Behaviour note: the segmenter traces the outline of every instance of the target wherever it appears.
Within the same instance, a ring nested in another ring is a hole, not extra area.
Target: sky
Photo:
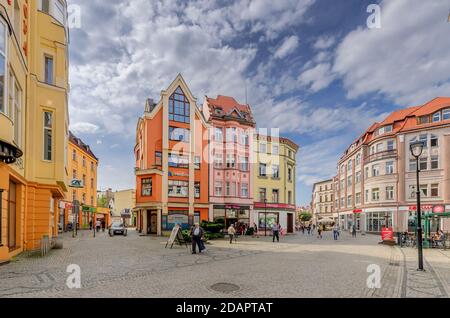
[[[301,147],[297,157],[297,205],[308,205],[311,200],[312,185],[318,181],[330,178],[336,174],[337,161],[348,146],[374,122],[379,121],[395,110],[424,103],[438,96],[450,96],[450,3],[446,0],[369,0],[275,0],[202,0],[188,1],[166,0],[68,0],[69,4],[81,8],[80,26],[70,29],[70,129],[87,143],[99,158],[99,188],[117,190],[134,188],[134,150],[137,119],[143,114],[146,98],[159,99],[160,93],[181,73],[200,105],[206,96],[229,95],[244,103],[247,89],[247,101],[251,106],[259,128],[279,128],[281,135],[291,139]],[[366,12],[370,4],[380,5],[380,28],[368,28],[367,20],[373,12]]]

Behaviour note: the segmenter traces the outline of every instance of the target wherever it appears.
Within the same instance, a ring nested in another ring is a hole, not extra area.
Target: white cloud
[[[75,133],[76,134],[80,133],[85,134],[95,134],[99,129],[100,128],[96,125],[88,122],[78,122],[76,123],[75,123],[70,126],[71,131]]]
[[[299,77],[299,81],[302,86],[306,87],[313,92],[317,92],[329,86],[334,80],[336,76],[332,71],[330,63],[321,63],[303,72]]]
[[[334,37],[330,36],[321,36],[323,37],[319,37],[313,45],[313,49],[314,48],[317,50],[323,50],[328,49],[334,45],[336,41],[336,40]]]
[[[274,58],[282,59],[294,52],[297,48],[299,44],[299,40],[297,36],[289,36],[291,37],[286,37],[281,45],[276,51],[274,54]]]
[[[449,59],[450,45],[449,36],[450,32],[449,25],[446,21],[449,5],[447,0],[424,1],[420,0],[404,0],[388,1],[381,1],[381,29],[370,29],[360,27],[347,35],[337,49],[334,70],[342,77],[349,98],[356,98],[368,93],[378,92],[401,104],[414,105],[420,104],[441,95],[447,95],[450,90],[450,63]]]

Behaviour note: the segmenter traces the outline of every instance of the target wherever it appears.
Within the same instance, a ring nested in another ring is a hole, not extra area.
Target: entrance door
[[[9,187],[8,208],[8,246],[11,250],[12,249],[16,247],[16,223],[17,219],[16,214],[16,184],[10,181]]]
[[[294,218],[292,213],[288,213],[287,216],[287,227],[288,233],[294,233]]]
[[[150,224],[150,234],[157,234],[157,212],[153,212],[151,213]]]

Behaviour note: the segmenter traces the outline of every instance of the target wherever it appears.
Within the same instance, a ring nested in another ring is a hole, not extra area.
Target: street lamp
[[[415,157],[416,161],[416,182],[417,214],[417,220],[418,218],[417,227],[417,237],[418,255],[419,271],[424,271],[423,264],[423,246],[422,231],[421,210],[420,193],[420,189],[419,184],[420,186],[419,175],[420,171],[419,166],[419,158],[422,154],[424,146],[424,142],[419,141],[411,143],[410,148],[411,154]]]
[[[265,208],[265,236],[267,236],[267,198],[264,198]]]

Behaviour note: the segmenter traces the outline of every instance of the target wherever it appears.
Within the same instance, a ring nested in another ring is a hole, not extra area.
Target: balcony
[[[397,159],[397,150],[395,149],[391,150],[389,150],[376,153],[369,156],[364,159],[365,164],[380,160],[389,159]]]

